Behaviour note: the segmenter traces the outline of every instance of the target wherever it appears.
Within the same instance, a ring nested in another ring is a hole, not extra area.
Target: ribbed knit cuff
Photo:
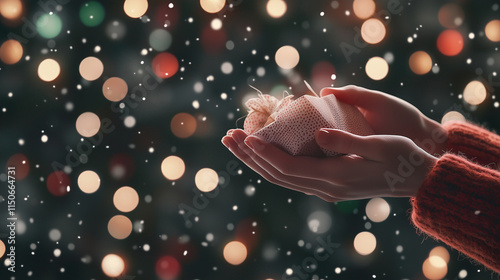
[[[463,156],[470,160],[494,169],[500,168],[500,136],[480,127],[468,123],[458,122],[452,122],[442,125],[447,130],[448,138],[446,148],[449,152]]]
[[[416,197],[412,199],[413,210],[412,215],[413,223],[422,231],[473,258],[500,274],[500,172],[474,164],[459,156],[451,154],[444,154],[437,162],[418,191]]]

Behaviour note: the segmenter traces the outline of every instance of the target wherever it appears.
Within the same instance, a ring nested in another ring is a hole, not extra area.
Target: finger
[[[330,94],[334,94],[337,99],[342,102],[358,107],[367,109],[376,107],[390,96],[386,94],[378,91],[371,90],[356,86],[350,85],[345,87],[337,88],[323,88],[320,92],[320,96],[325,96]]]
[[[274,145],[266,142],[255,136],[250,136],[245,139],[245,144],[252,149],[254,153],[267,162],[280,172],[285,175],[301,178],[314,179],[314,180],[326,178],[329,174],[329,170],[323,163],[326,158],[321,158],[302,156],[293,156],[283,151]]]
[[[378,161],[381,157],[380,146],[377,136],[359,136],[342,130],[322,128],[316,132],[315,137],[319,146],[330,151],[345,154],[355,154],[361,156],[366,159],[374,161]]]
[[[231,137],[227,136],[223,138],[223,142],[230,150],[238,158],[243,161],[246,165],[259,174],[268,181],[272,183],[292,190],[301,192],[307,194],[311,194],[316,196],[326,201],[330,202],[334,202],[339,201],[338,199],[322,192],[317,190],[299,186],[280,180],[276,178],[268,172],[269,169],[274,170],[270,165],[261,163],[261,165],[257,164],[252,158],[251,156],[244,151],[240,147],[235,140]],[[250,154],[254,153],[241,141],[243,148],[248,150]],[[311,184],[315,182],[307,182],[307,184]]]

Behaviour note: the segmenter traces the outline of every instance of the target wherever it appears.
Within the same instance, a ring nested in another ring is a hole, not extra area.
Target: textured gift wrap
[[[315,132],[321,128],[329,128],[338,129],[365,136],[375,134],[359,110],[355,107],[338,101],[334,95],[329,95],[321,97],[306,95],[292,101],[292,96],[288,96],[281,100],[269,95],[262,94],[257,98],[253,98],[246,102],[249,112],[244,124],[244,132],[260,137],[266,141],[276,145],[291,155],[315,156],[320,157],[341,155],[321,148],[315,142]]]

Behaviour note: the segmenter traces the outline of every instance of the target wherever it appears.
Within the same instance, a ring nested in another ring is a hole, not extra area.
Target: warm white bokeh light
[[[283,16],[286,13],[287,9],[287,5],[285,1],[281,0],[270,0],[267,2],[266,9],[268,14],[273,18],[279,18]]]
[[[444,260],[447,264],[448,263],[450,259],[450,255],[447,249],[442,246],[437,246],[431,250],[429,254],[429,257],[437,256]]]
[[[485,33],[487,38],[493,42],[500,42],[500,20],[491,20],[485,27]]]
[[[296,67],[299,62],[300,58],[300,56],[297,50],[297,49],[292,46],[288,45],[287,45],[280,47],[276,52],[275,56],[275,60],[278,66],[282,68],[287,70]]]
[[[455,111],[452,111],[448,112],[443,116],[441,120],[441,124],[443,124],[452,121],[465,122],[466,120],[464,116],[459,112]]]
[[[6,247],[3,241],[1,239],[0,242],[0,258],[2,258],[6,250]]]
[[[424,262],[422,266],[422,270],[425,277],[430,280],[438,280],[443,279],[446,275],[448,271],[447,264],[443,259],[437,256],[434,256],[427,258]]]
[[[203,168],[198,171],[195,176],[195,184],[198,189],[203,192],[209,192],[215,189],[217,186],[219,182],[219,178],[217,172],[212,169],[208,168]]]
[[[357,234],[355,238],[353,243],[354,245],[354,250],[361,255],[368,255],[372,253],[375,249],[377,244],[376,238],[372,233],[365,231]]]
[[[139,198],[138,194],[136,190],[128,186],[123,186],[116,191],[113,197],[113,201],[114,205],[119,211],[124,212],[129,212],[134,210],[137,206],[139,202]]]
[[[376,6],[374,1],[372,0],[354,0],[353,3],[353,9],[354,13],[358,18],[362,19],[366,19],[370,17],[374,14]]]
[[[410,56],[409,60],[409,64],[410,68],[415,74],[419,75],[423,75],[428,73],[432,68],[432,60],[428,53],[424,51],[416,51]]]
[[[379,80],[384,79],[387,75],[389,70],[389,66],[386,60],[380,57],[372,57],[367,62],[365,67],[365,71],[368,76],[369,77],[374,80]]]
[[[390,206],[385,199],[381,198],[372,198],[367,204],[365,209],[367,217],[372,221],[377,223],[385,221],[388,217],[391,209]]]
[[[20,17],[22,13],[23,9],[22,1],[18,0],[1,0],[0,3],[0,15],[1,15],[5,18],[10,20],[14,20]]]
[[[175,156],[169,156],[163,160],[161,166],[161,171],[164,177],[168,179],[169,180],[176,180],[180,178],[184,174],[185,170],[185,164],[183,160],[179,157]]]
[[[482,103],[486,98],[487,94],[486,88],[485,88],[484,84],[479,81],[472,81],[467,84],[467,85],[464,90],[463,95],[464,101],[471,105],[478,105]]]
[[[98,58],[91,56],[89,56],[81,61],[79,68],[80,75],[85,79],[89,81],[93,81],[98,79],[102,74],[104,69],[104,66],[102,62]]]
[[[38,75],[41,80],[46,82],[50,82],[54,80],[59,76],[60,72],[60,66],[58,62],[53,59],[45,59],[39,64],[38,71]]]
[[[113,238],[121,240],[126,238],[131,234],[133,227],[132,223],[128,217],[121,215],[115,215],[109,220],[108,225],[108,231],[109,233]]]
[[[115,102],[121,101],[125,98],[128,91],[128,86],[126,82],[122,79],[118,77],[111,77],[106,80],[103,85],[102,90],[104,97],[110,101]]]
[[[374,18],[371,18],[363,22],[361,29],[361,35],[364,41],[370,44],[376,44],[382,41],[385,37],[386,33],[386,29],[383,23],[378,19]]]
[[[202,9],[207,12],[210,13],[216,13],[222,10],[223,7],[225,6],[226,2],[225,0],[200,0],[200,4]]]
[[[233,241],[228,243],[227,243],[223,251],[224,259],[229,263],[233,265],[238,265],[244,262],[247,256],[247,250],[246,246],[242,243],[238,241]]]
[[[117,277],[122,274],[125,268],[125,263],[123,259],[119,256],[115,254],[107,254],[103,259],[101,265],[103,272],[109,277],[113,277],[111,278]]]
[[[124,7],[123,7],[126,14],[128,16],[132,18],[138,18],[144,15],[148,9],[148,1],[146,0],[126,0],[124,3]]]
[[[77,118],[76,123],[76,127],[77,131],[81,136],[86,137],[91,137],[95,135],[99,131],[101,123],[99,117],[94,113],[90,112],[86,112],[84,113],[83,113]]]
[[[81,190],[85,193],[89,193],[88,194],[96,192],[99,189],[100,185],[100,178],[97,173],[91,170],[86,170],[81,173],[78,178],[78,185]]]

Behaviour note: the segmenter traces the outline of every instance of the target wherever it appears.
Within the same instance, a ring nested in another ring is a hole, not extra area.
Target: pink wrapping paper
[[[332,156],[338,156],[338,153],[328,151],[323,149],[318,146],[315,140],[315,132],[321,128],[331,128],[344,130],[359,135],[368,135],[375,134],[358,109],[353,106],[339,102],[334,95],[329,95],[322,97],[318,97],[305,95],[293,101],[291,100],[292,96],[288,96],[281,100],[276,99],[272,96],[262,94],[259,98],[250,99],[246,104],[250,109],[249,114],[246,119],[244,125],[244,129],[247,133],[258,136],[267,141],[276,145],[285,151],[292,155],[317,156],[317,157]]]

